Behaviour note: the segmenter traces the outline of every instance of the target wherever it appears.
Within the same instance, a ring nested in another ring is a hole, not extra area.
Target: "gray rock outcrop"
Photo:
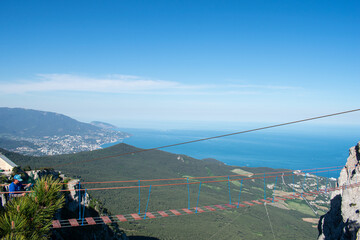
[[[356,240],[360,239],[360,187],[356,184],[360,183],[360,142],[354,147],[350,148],[350,153],[345,166],[341,171],[338,180],[339,189],[332,192],[331,199],[331,204],[329,212],[324,215],[320,218],[318,226],[319,234],[318,240],[326,240],[330,239],[343,240]]]

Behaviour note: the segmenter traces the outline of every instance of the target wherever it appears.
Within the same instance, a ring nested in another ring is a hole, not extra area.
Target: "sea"
[[[293,169],[309,169],[340,166],[345,165],[349,152],[349,148],[356,145],[360,140],[359,127],[355,128],[349,127],[314,127],[310,129],[304,128],[288,129],[253,132],[219,138],[161,149],[173,153],[187,155],[199,159],[212,158],[221,161],[228,165],[254,167],[263,167]],[[124,129],[122,128],[117,130],[129,133],[131,136],[125,139],[121,142],[141,148],[152,148],[211,137],[230,133],[233,131],[193,130],[165,130],[143,129]],[[318,173],[318,174],[327,177],[338,177],[341,170]],[[111,146],[120,142],[104,144],[103,148]]]

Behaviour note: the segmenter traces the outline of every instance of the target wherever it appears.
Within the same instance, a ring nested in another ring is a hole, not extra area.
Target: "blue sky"
[[[360,76],[360,1],[240,1],[135,1],[22,1],[0,1],[0,107],[21,107],[62,113],[81,121],[88,122],[95,120],[106,121],[121,127],[158,128],[235,128],[251,123],[268,124],[295,120],[318,115],[359,108]],[[357,124],[360,119],[359,112],[346,116],[317,122],[345,125]]]

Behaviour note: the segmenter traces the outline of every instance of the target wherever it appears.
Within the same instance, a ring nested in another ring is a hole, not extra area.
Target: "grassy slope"
[[[215,234],[214,239],[249,239],[272,238],[272,235],[264,206],[255,206],[232,211],[221,211],[213,213],[203,213],[198,215],[167,218],[130,223],[121,223],[121,227],[127,230],[127,235],[140,235],[157,237],[161,239],[209,239]],[[70,176],[81,176],[83,181],[102,181],[168,178],[175,178],[187,176],[234,175],[231,170],[237,167],[208,163],[182,155],[182,159],[178,159],[179,155],[161,151],[146,152],[84,163],[79,163],[55,168]],[[302,222],[301,217],[311,217],[306,214],[295,211],[284,210],[268,206],[268,208],[274,229],[276,239],[308,239],[317,237],[317,231],[308,223]],[[78,161],[88,160],[135,151],[139,149],[125,144],[120,144],[109,148],[91,152],[84,152],[75,154],[46,157],[25,157],[17,154],[7,153],[8,157],[20,165],[30,165],[34,167],[46,167]],[[134,213],[138,211],[138,189],[121,190],[91,191],[91,196],[101,200],[112,214],[123,214]],[[169,187],[153,187],[149,204],[149,211],[183,208],[187,207],[187,189],[184,185]],[[228,182],[220,183],[202,184],[199,206],[225,203],[229,202]],[[264,197],[263,188],[264,183],[262,178],[254,181],[248,180],[244,182],[243,190],[241,196],[242,200],[249,200],[258,199]],[[191,206],[196,206],[198,190],[198,184],[190,186]],[[141,193],[141,211],[144,212],[149,188],[142,188]],[[233,182],[231,186],[232,201],[237,201],[239,190],[239,183]],[[267,168],[243,168],[247,171],[261,173],[275,170]],[[121,186],[118,184],[95,185],[99,187],[106,187]],[[87,189],[96,186],[94,185],[86,185]],[[274,182],[274,179],[268,179],[267,183]],[[271,196],[271,191],[267,190],[267,196]],[[153,182],[150,184],[159,184],[159,182]],[[291,182],[290,178],[284,181]]]

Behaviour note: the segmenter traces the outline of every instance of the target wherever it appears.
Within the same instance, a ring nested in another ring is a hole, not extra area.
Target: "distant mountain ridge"
[[[128,134],[113,130],[113,125],[100,122],[96,122],[92,124],[80,122],[62,114],[51,112],[20,108],[14,108],[0,107],[0,147],[16,152],[29,155],[50,155],[70,153],[100,149],[102,144],[118,141],[128,136]]]
[[[94,121],[90,122],[91,125],[105,129],[113,129],[111,130],[118,128],[118,127],[111,124],[99,121]]]
[[[19,108],[8,108],[2,107],[0,110],[0,134],[8,134],[26,137],[39,137],[57,135],[70,135],[83,134],[87,132],[99,131],[99,127],[91,124],[83,123],[62,114],[50,112]]]

